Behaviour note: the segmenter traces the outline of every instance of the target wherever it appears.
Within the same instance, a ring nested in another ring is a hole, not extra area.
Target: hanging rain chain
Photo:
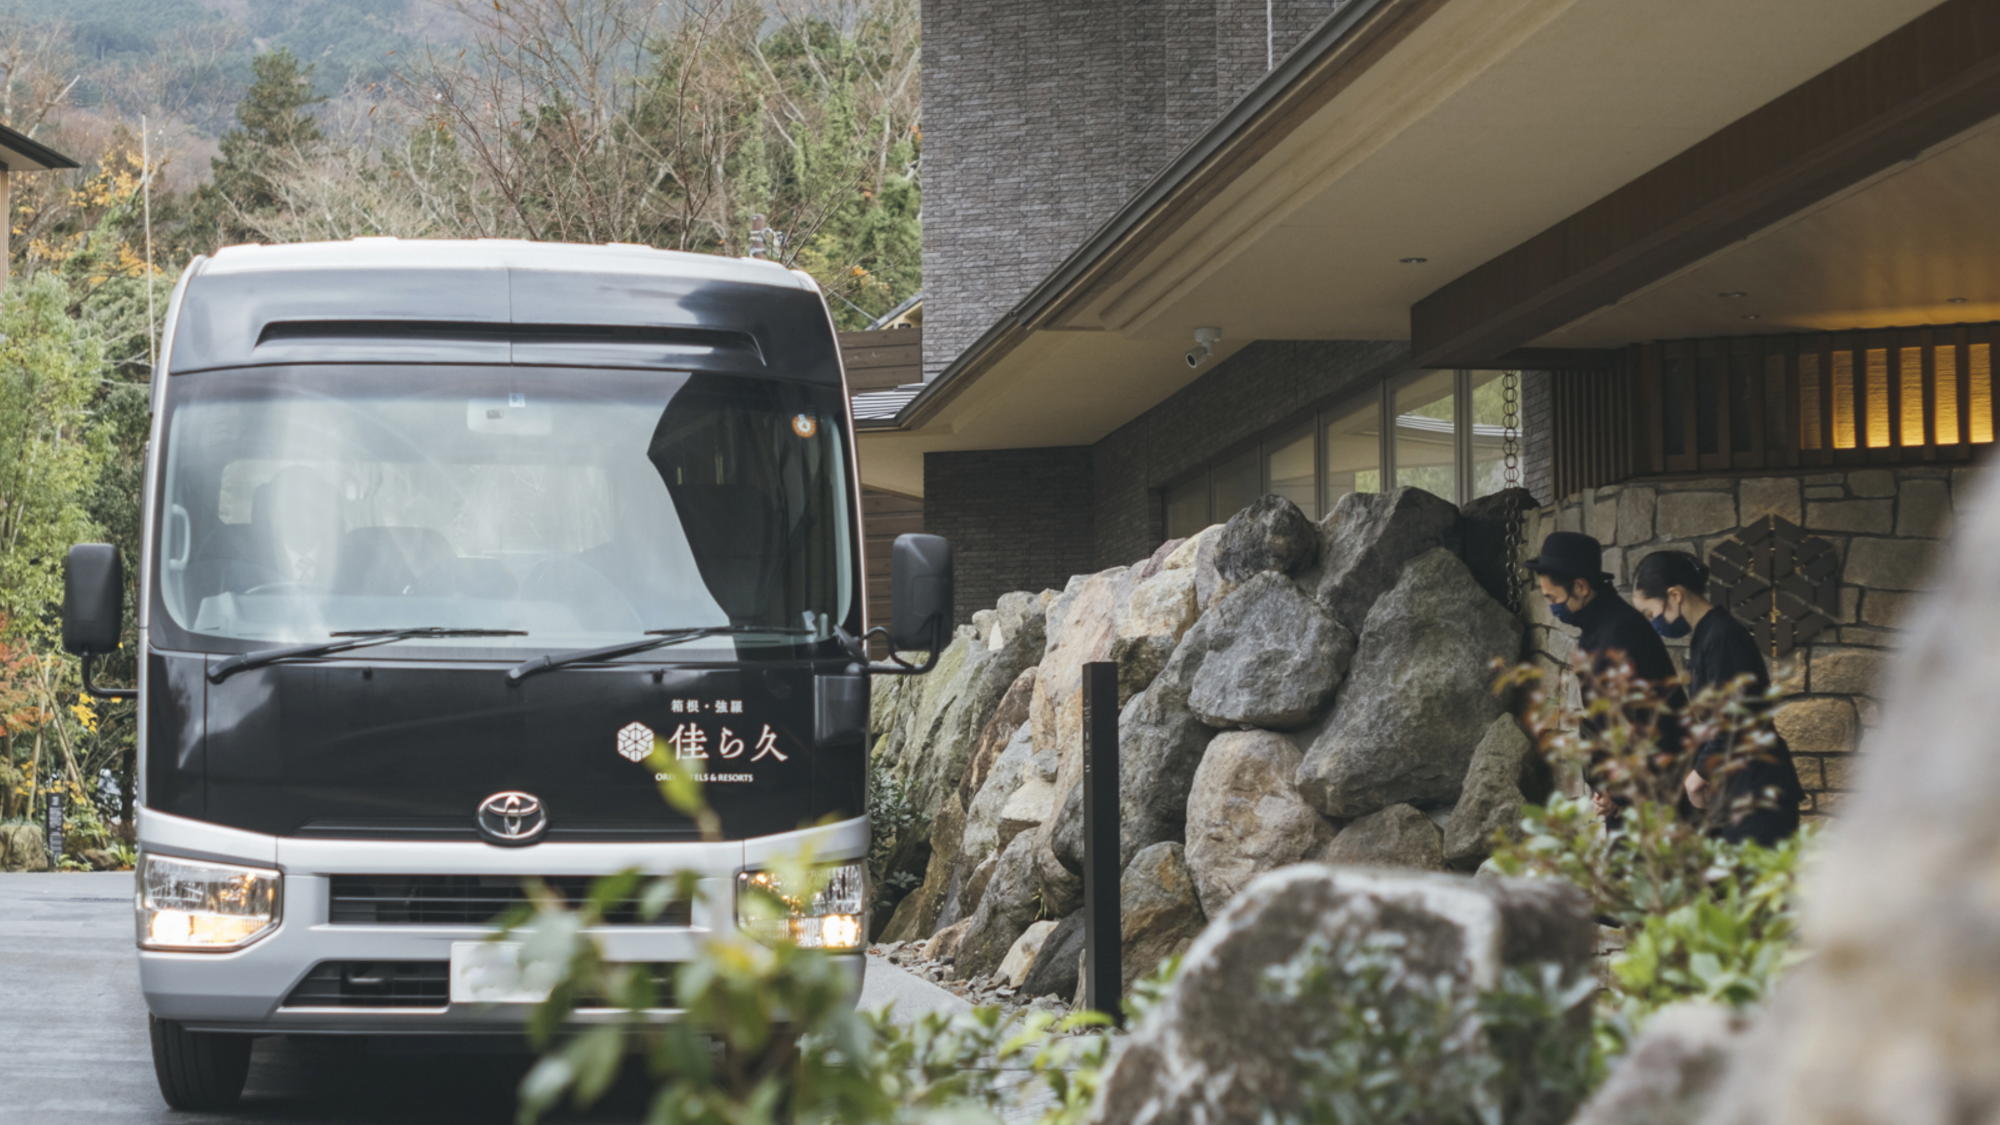
[[[1507,608],[1518,616],[1521,610],[1521,581],[1518,570],[1524,533],[1524,516],[1521,507],[1519,372],[1507,369],[1502,376],[1502,436],[1504,503]]]

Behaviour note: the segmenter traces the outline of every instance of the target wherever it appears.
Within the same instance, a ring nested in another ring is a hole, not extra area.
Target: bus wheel
[[[231,1109],[239,1101],[246,1079],[253,1037],[248,1035],[189,1031],[181,1023],[148,1015],[154,1067],[159,1088],[167,1104],[177,1110],[213,1111]]]

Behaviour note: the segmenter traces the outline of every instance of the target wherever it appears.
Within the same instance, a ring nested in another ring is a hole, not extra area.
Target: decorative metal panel
[[[1788,520],[1769,514],[1710,552],[1711,599],[1736,615],[1749,628],[1761,649],[1773,658],[1782,658],[1833,625],[1839,610],[1839,555],[1830,541],[1810,535]]]

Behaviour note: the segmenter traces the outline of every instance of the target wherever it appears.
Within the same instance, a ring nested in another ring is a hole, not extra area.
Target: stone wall
[[[923,260],[925,303],[924,371],[929,378],[947,366],[1265,74],[1267,5],[1259,0],[1102,0],[1086,4],[1041,0],[927,0],[922,4],[925,210]],[[1343,4],[1344,0],[1277,0],[1268,7],[1276,52],[1280,58]]]
[[[1103,659],[1116,665],[1120,706],[1119,839],[1127,984],[1182,947],[1256,874],[1300,861],[1473,870],[1495,832],[1548,790],[1526,735],[1489,690],[1492,663],[1521,657],[1523,623],[1490,596],[1505,561],[1489,517],[1413,489],[1346,496],[1316,524],[1285,499],[1268,495],[1223,523],[1124,565],[1070,578],[1060,590],[1011,592],[961,626],[929,676],[889,687],[875,699],[875,763],[910,806],[908,825],[879,841],[890,863],[876,875],[887,896],[913,883],[880,933],[887,942],[923,941],[924,958],[971,979],[1001,973],[1030,995],[1065,994],[1076,985],[1074,938],[1081,924],[1083,665]]]
[[[1712,550],[1767,515],[1776,515],[1829,542],[1839,556],[1839,606],[1831,627],[1772,668],[1774,682],[1790,695],[1774,719],[1793,753],[1809,797],[1807,816],[1829,812],[1850,787],[1850,765],[1861,732],[1875,726],[1887,656],[1898,640],[1897,626],[1918,592],[1926,588],[1932,563],[1970,486],[1971,468],[1912,466],[1805,472],[1783,475],[1640,480],[1583,491],[1529,515],[1523,549],[1531,555],[1550,530],[1582,531],[1606,545],[1605,566],[1629,598],[1632,572],[1642,558],[1655,550],[1680,549],[1707,560]],[[1554,623],[1542,598],[1530,596],[1530,647],[1539,659],[1564,666],[1575,632]],[[1685,642],[1668,642],[1677,660],[1684,663]]]

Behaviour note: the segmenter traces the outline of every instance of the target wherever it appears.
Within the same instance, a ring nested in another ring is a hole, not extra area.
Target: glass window
[[[1267,491],[1290,500],[1311,518],[1318,518],[1315,471],[1315,436],[1310,423],[1304,429],[1281,437],[1267,444],[1266,465]]]
[[[1418,487],[1447,500],[1457,500],[1456,404],[1454,391],[1456,372],[1445,370],[1425,373],[1397,389],[1394,396],[1395,434],[1394,458],[1396,482],[1399,487]]]
[[[1191,480],[1167,490],[1165,501],[1167,538],[1182,538],[1196,534],[1209,525],[1209,492],[1207,474],[1203,473]]]
[[[1505,426],[1504,371],[1472,371],[1470,375],[1472,410],[1471,461],[1473,468],[1472,499],[1502,491],[1505,487],[1504,438]]]
[[[1212,502],[1211,517],[1214,522],[1223,522],[1258,499],[1263,491],[1261,458],[1257,449],[1252,449],[1216,466],[1212,474]]]
[[[1381,490],[1380,444],[1380,398],[1371,396],[1367,401],[1342,414],[1331,416],[1325,426],[1325,500],[1329,513],[1341,496],[1351,493],[1373,493]]]
[[[804,619],[852,623],[854,579],[838,390],[733,375],[565,370],[527,367],[402,369],[384,366],[255,369],[177,377],[168,420],[158,592],[170,625],[200,638],[259,643],[318,640],[337,630],[429,625],[525,629],[528,638],[451,638],[449,646],[579,647],[636,637],[645,630],[731,624],[796,629]]]

